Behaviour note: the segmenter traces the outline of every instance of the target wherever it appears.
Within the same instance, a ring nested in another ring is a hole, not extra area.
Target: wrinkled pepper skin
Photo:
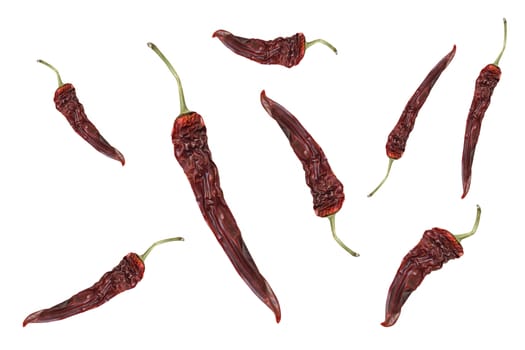
[[[278,323],[281,317],[280,307],[277,298],[269,284],[259,271],[249,251],[242,238],[240,230],[232,213],[226,204],[220,184],[218,169],[214,162],[208,145],[206,128],[203,118],[197,112],[191,112],[178,116],[175,121],[172,132],[172,140],[174,147],[175,157],[183,169],[190,183],[200,209],[204,218],[236,270],[241,277],[262,302],[263,301],[274,313]]]
[[[101,153],[115,160],[119,161],[123,166],[125,162],[124,156],[103,137],[93,123],[88,119],[83,106],[77,98],[76,91],[73,85],[69,83],[66,83],[58,88],[55,92],[54,99],[56,109],[62,113],[70,124],[74,131],[78,134],[94,148]]]
[[[142,280],[145,270],[145,266],[141,258],[136,253],[129,253],[123,258],[119,264],[110,271],[105,273],[100,280],[90,287],[76,294],[67,300],[52,307],[35,312],[26,317],[22,324],[25,326],[30,323],[41,323],[61,320],[98,307],[105,303],[117,295],[125,291],[133,288]]]
[[[299,120],[280,104],[267,97],[264,90],[260,96],[262,106],[268,113],[278,124],[288,139],[293,151],[301,162],[305,173],[305,179],[313,198],[313,207],[316,215],[320,217],[327,217],[336,213],[341,209],[345,198],[343,185],[337,178],[332,170],[323,150],[299,121]]]
[[[461,198],[465,198],[469,191],[471,182],[473,160],[480,133],[482,122],[485,114],[490,104],[493,92],[501,77],[501,69],[497,66],[493,64],[489,64],[481,70],[475,84],[474,96],[471,105],[467,119],[464,140],[464,144],[462,158],[462,173],[463,193]]]
[[[401,158],[405,150],[406,144],[410,134],[414,127],[417,116],[428,97],[433,87],[442,73],[447,67],[454,57],[456,52],[456,46],[454,45],[452,50],[437,63],[428,74],[410,99],[407,103],[397,123],[389,135],[386,144],[386,153],[389,158],[395,160]]]
[[[462,246],[454,236],[449,231],[439,228],[434,228],[424,232],[423,236],[419,242],[404,258],[389,289],[386,305],[385,318],[381,325],[389,327],[395,324],[400,315],[402,307],[411,294],[417,289],[427,275],[434,271],[441,269],[443,265],[450,260],[461,257],[464,252]]]
[[[290,68],[299,64],[304,56],[306,48],[306,41],[303,33],[298,33],[289,37],[281,37],[271,40],[265,40],[250,38],[245,38],[236,36],[225,30],[217,30],[212,37],[217,37],[223,44],[236,54],[262,64],[275,65],[281,65]]]

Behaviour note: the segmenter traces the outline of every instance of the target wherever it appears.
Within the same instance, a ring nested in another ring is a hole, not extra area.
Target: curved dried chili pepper
[[[503,47],[493,64],[489,64],[482,69],[476,81],[473,99],[471,105],[466,123],[463,152],[462,157],[462,175],[463,193],[461,198],[465,198],[470,188],[472,171],[472,166],[475,152],[481,128],[482,121],[491,101],[491,96],[501,77],[501,70],[498,65],[506,46],[507,34],[507,22],[504,17],[504,38]]]
[[[267,112],[278,124],[288,139],[294,152],[301,162],[305,173],[306,182],[310,189],[313,197],[313,207],[316,214],[320,217],[327,217],[330,221],[332,233],[333,237],[340,246],[356,258],[359,254],[355,252],[348,247],[337,237],[335,229],[335,215],[341,208],[345,198],[343,185],[334,174],[322,149],[319,145],[302,125],[299,120],[281,105],[266,96],[264,89],[260,96],[262,105]]]
[[[303,33],[298,33],[289,37],[281,37],[271,40],[264,40],[252,38],[245,38],[236,36],[225,30],[218,30],[213,33],[212,37],[216,37],[227,47],[236,54],[262,64],[281,65],[290,68],[297,65],[303,59],[306,49],[317,43],[321,43],[328,47],[337,55],[337,50],[333,45],[322,39],[316,39],[307,43]]]
[[[226,203],[220,184],[218,169],[214,162],[208,145],[206,127],[202,116],[195,112],[191,111],[187,108],[180,79],[172,65],[157,47],[152,43],[147,44],[162,60],[176,79],[178,86],[181,111],[175,120],[172,132],[172,139],[175,157],[181,166],[189,181],[202,214],[205,220],[238,273],[245,282],[257,296],[261,300],[274,312],[277,323],[281,317],[280,305],[277,298],[269,284],[259,271],[242,237],[240,230],[232,213]]]
[[[397,123],[389,135],[386,145],[386,151],[389,161],[386,175],[376,188],[367,196],[370,197],[384,184],[388,177],[394,160],[400,159],[404,153],[407,141],[410,134],[414,127],[417,115],[425,102],[431,91],[441,74],[453,59],[456,51],[456,45],[454,45],[452,50],[437,63],[428,74],[408,102],[405,107]]]
[[[76,91],[73,85],[69,83],[64,84],[57,69],[48,63],[42,60],[36,60],[50,68],[56,73],[59,87],[55,92],[54,99],[56,109],[62,113],[70,124],[74,131],[78,134],[94,148],[101,153],[115,160],[119,161],[123,166],[125,163],[125,158],[118,150],[109,144],[90,120],[88,119],[83,106],[78,99],[76,95]]]
[[[64,319],[98,307],[105,303],[117,295],[125,291],[133,288],[142,280],[145,269],[144,261],[155,246],[172,241],[183,241],[183,237],[175,237],[158,241],[154,243],[141,255],[132,252],[127,254],[120,262],[119,264],[110,271],[105,273],[94,285],[78,293],[66,300],[50,308],[39,310],[27,316],[23,322],[24,327],[30,323],[42,323],[56,321]]]
[[[481,209],[477,205],[477,213],[475,222],[470,232],[458,235],[453,235],[449,231],[439,228],[433,228],[424,232],[423,236],[417,245],[404,257],[395,277],[389,289],[386,305],[385,317],[385,321],[381,323],[383,326],[388,327],[395,324],[400,315],[402,307],[411,294],[422,282],[425,277],[433,271],[441,269],[443,265],[450,260],[463,256],[463,248],[460,243],[462,239],[466,238],[474,234],[477,230],[479,224],[481,213]]]

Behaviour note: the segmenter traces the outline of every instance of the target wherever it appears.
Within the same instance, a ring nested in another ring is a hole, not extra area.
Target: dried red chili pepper
[[[236,36],[225,30],[218,30],[213,33],[212,37],[216,37],[227,47],[236,54],[262,64],[281,65],[289,68],[297,65],[303,59],[306,49],[315,44],[320,43],[330,48],[333,52],[337,54],[337,50],[333,45],[322,39],[316,39],[307,43],[303,33],[298,33],[289,37],[281,37],[271,40],[264,40],[252,38],[245,38]]]
[[[50,308],[39,310],[27,316],[23,322],[24,327],[30,323],[42,323],[56,321],[64,319],[98,307],[105,303],[117,295],[125,291],[133,288],[142,280],[145,269],[144,261],[155,246],[168,242],[175,241],[183,241],[183,237],[175,237],[158,241],[154,243],[141,255],[132,252],[127,254],[120,262],[119,264],[110,271],[105,273],[94,285],[76,294],[67,300],[60,303]]]
[[[454,45],[452,50],[437,63],[428,74],[408,102],[405,107],[397,123],[389,135],[386,145],[386,151],[389,161],[386,175],[376,188],[367,196],[370,197],[384,184],[388,177],[394,160],[400,159],[404,153],[407,141],[410,134],[413,129],[419,112],[441,74],[453,59],[456,51],[456,46]]]
[[[463,152],[462,157],[462,173],[463,193],[461,198],[465,198],[469,191],[471,182],[472,166],[475,152],[480,133],[482,121],[491,101],[491,96],[501,77],[501,70],[498,65],[506,46],[507,34],[507,22],[504,17],[504,38],[503,47],[493,64],[489,64],[482,69],[476,81],[473,99],[471,105],[466,123]]]
[[[232,213],[226,203],[220,184],[218,169],[212,159],[211,151],[208,146],[206,125],[201,115],[187,108],[180,78],[171,64],[158,48],[152,43],[148,43],[149,47],[161,58],[175,78],[178,84],[179,98],[181,111],[175,120],[172,132],[172,142],[174,146],[174,155],[181,166],[189,181],[202,214],[205,220],[238,273],[245,282],[257,296],[261,300],[274,312],[277,323],[281,317],[280,305],[277,298],[269,284],[259,271],[242,237],[240,230]]]
[[[386,305],[385,321],[380,324],[386,327],[394,325],[399,317],[402,307],[411,294],[421,283],[425,277],[433,271],[441,269],[443,265],[450,260],[461,257],[464,252],[461,244],[461,240],[474,234],[477,230],[479,224],[481,213],[481,209],[477,205],[477,213],[475,222],[471,231],[463,234],[455,235],[446,230],[439,228],[433,228],[424,232],[423,236],[417,245],[404,257],[395,277],[389,289]]]
[[[56,73],[59,87],[55,92],[54,99],[56,109],[62,113],[70,124],[74,131],[78,134],[94,148],[101,153],[115,160],[120,161],[123,166],[125,163],[125,158],[118,150],[109,144],[90,120],[88,119],[83,106],[77,98],[76,91],[73,85],[69,83],[64,84],[57,69],[48,63],[42,60],[36,60],[50,68]]]
[[[335,230],[335,215],[341,208],[345,198],[343,185],[334,174],[322,149],[294,115],[278,103],[267,97],[263,89],[260,96],[262,105],[267,112],[278,124],[288,139],[294,152],[301,162],[305,173],[306,182],[310,189],[313,197],[313,207],[316,214],[320,217],[329,217],[333,237],[340,246],[353,256],[360,256],[355,252],[345,245],[338,237]]]

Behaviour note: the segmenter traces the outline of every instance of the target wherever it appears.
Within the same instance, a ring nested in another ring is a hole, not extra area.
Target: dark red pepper
[[[319,145],[302,125],[297,118],[281,105],[266,96],[264,89],[260,96],[262,105],[267,112],[278,124],[288,139],[294,152],[301,162],[305,173],[306,182],[310,189],[313,197],[313,207],[316,214],[320,217],[328,217],[330,221],[333,237],[342,248],[352,255],[356,257],[360,255],[345,245],[337,236],[335,230],[335,215],[341,208],[345,198],[343,185],[334,174],[322,149]]]
[[[64,319],[98,307],[105,303],[117,295],[125,291],[133,288],[142,280],[145,269],[144,261],[155,246],[172,241],[182,241],[183,237],[175,237],[162,240],[156,242],[149,247],[144,254],[140,255],[132,252],[127,254],[116,267],[102,276],[101,279],[92,286],[76,294],[67,300],[60,303],[50,308],[39,310],[27,316],[23,322],[24,327],[30,323],[39,323],[50,322]]]
[[[101,153],[115,160],[119,161],[123,166],[125,162],[124,156],[105,139],[100,133],[93,123],[88,119],[83,106],[78,100],[74,86],[69,83],[63,83],[57,69],[48,63],[42,60],[36,61],[45,65],[53,70],[57,76],[59,86],[55,93],[54,98],[56,109],[62,113],[70,124],[74,131],[78,134],[94,148]]]
[[[370,197],[382,186],[387,179],[389,175],[393,161],[401,158],[405,150],[406,144],[409,136],[414,127],[416,119],[420,110],[427,99],[433,87],[442,73],[455,56],[456,46],[454,45],[452,50],[437,63],[428,74],[408,102],[405,107],[397,123],[389,135],[386,145],[386,153],[389,159],[389,162],[386,175],[376,188],[367,196]]]
[[[461,198],[465,198],[470,188],[472,171],[472,166],[475,152],[480,133],[482,121],[491,101],[491,96],[501,77],[501,70],[498,65],[506,46],[507,32],[507,22],[504,17],[504,40],[503,47],[497,58],[493,64],[489,64],[482,69],[476,81],[473,99],[471,105],[466,123],[462,161],[462,173],[463,193]]]
[[[259,271],[242,237],[240,230],[232,213],[226,203],[220,184],[218,169],[213,161],[207,140],[207,131],[203,118],[198,113],[190,111],[186,105],[180,79],[174,68],[158,48],[152,43],[148,43],[149,47],[160,57],[174,76],[178,84],[181,112],[175,120],[172,132],[172,139],[175,157],[181,166],[189,181],[202,214],[205,220],[238,273],[245,282],[257,296],[262,301],[274,312],[277,322],[281,321],[281,312],[278,300],[269,284]]]
[[[386,305],[385,316],[385,320],[381,325],[388,327],[395,324],[400,315],[402,307],[411,294],[422,282],[425,277],[433,271],[441,269],[443,265],[450,260],[463,256],[463,249],[460,243],[462,239],[469,237],[475,233],[479,224],[481,213],[481,209],[477,205],[477,213],[475,222],[471,231],[467,233],[458,235],[453,235],[449,231],[439,228],[435,228],[425,231],[419,243],[405,256],[389,289]]]
[[[281,65],[289,68],[297,65],[303,59],[306,49],[317,43],[322,43],[328,47],[337,54],[337,50],[333,45],[322,39],[317,39],[306,43],[305,37],[303,33],[298,33],[289,37],[281,37],[271,40],[264,40],[252,38],[245,38],[236,36],[225,30],[218,30],[213,33],[212,37],[216,37],[227,47],[236,54],[262,64],[266,64]]]

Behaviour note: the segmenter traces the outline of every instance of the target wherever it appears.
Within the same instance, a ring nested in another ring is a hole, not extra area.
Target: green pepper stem
[[[479,205],[477,205],[477,210],[475,222],[471,231],[468,232],[463,234],[455,235],[454,236],[457,240],[459,243],[462,240],[471,236],[477,231],[479,225],[481,214],[481,209]]]
[[[316,39],[305,43],[305,49],[307,49],[313,45],[319,43],[320,43],[328,47],[329,48],[337,55],[338,53],[337,49],[331,44],[323,39]]]
[[[155,44],[154,44],[150,42],[146,44],[161,58],[161,59],[166,65],[177,81],[179,93],[180,109],[180,113],[181,115],[189,112],[189,109],[188,109],[186,104],[183,90],[180,78],[170,62],[158,48]]]
[[[387,171],[385,176],[381,182],[379,184],[373,191],[368,194],[368,197],[370,197],[374,195],[376,191],[378,191],[386,181],[390,173],[391,169],[394,159],[390,158],[389,157],[389,161]]]
[[[344,244],[339,238],[336,234],[335,223],[335,214],[333,214],[328,216],[328,218],[330,222],[331,229],[334,240],[345,250],[350,254],[355,257],[359,257],[361,255],[360,254],[354,251]]]
[[[493,64],[497,66],[499,65],[499,62],[502,56],[504,51],[505,51],[507,39],[507,22],[506,18],[503,18],[504,26],[504,38],[503,45],[502,49]]]
[[[171,237],[173,238],[169,238],[161,240],[160,240],[152,244],[140,257],[142,261],[146,261],[145,260],[149,254],[153,249],[155,247],[158,245],[163,244],[168,242],[177,241],[184,241],[184,238],[182,237]]]
[[[64,85],[60,75],[58,71],[55,67],[43,60],[39,59],[38,58],[37,62],[42,64],[48,67],[54,71],[56,73],[59,87],[63,86]]]

